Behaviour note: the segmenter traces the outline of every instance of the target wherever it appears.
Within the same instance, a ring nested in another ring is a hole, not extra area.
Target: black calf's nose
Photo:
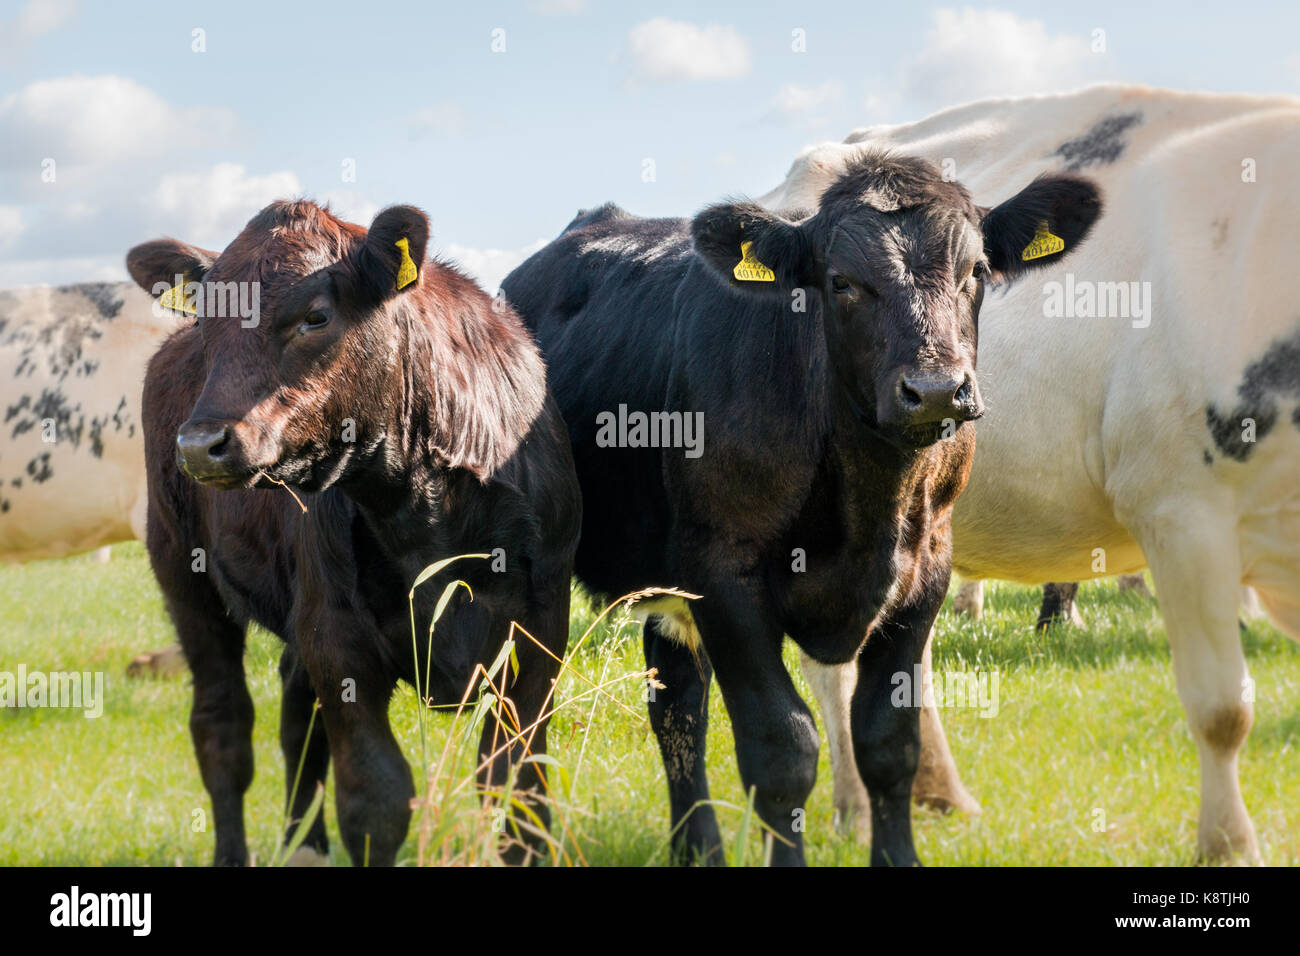
[[[179,429],[176,440],[178,455],[185,470],[195,477],[202,477],[220,469],[230,439],[230,428],[222,423],[204,422],[192,423],[188,422]]]
[[[900,423],[907,426],[915,426],[938,423],[948,419],[964,421],[977,415],[973,377],[967,372],[938,370],[933,372],[923,371],[906,372],[899,377],[895,395],[897,416]]]

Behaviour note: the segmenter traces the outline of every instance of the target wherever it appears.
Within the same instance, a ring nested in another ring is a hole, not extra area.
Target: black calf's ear
[[[819,284],[811,243],[801,227],[778,216],[752,202],[713,204],[697,214],[691,227],[696,253],[733,287],[757,291],[786,291],[798,286]]]
[[[372,222],[360,254],[359,273],[377,299],[384,299],[419,285],[424,268],[425,252],[430,230],[428,218],[424,212],[412,206],[394,206],[381,211]]]
[[[139,244],[129,251],[126,258],[127,269],[133,280],[153,297],[165,297],[164,305],[176,311],[194,314],[196,309],[189,305],[183,286],[200,282],[217,257],[217,253],[195,247],[174,239],[162,239]],[[182,287],[180,292],[176,291],[177,286]]]
[[[1050,174],[1039,177],[1013,197],[989,211],[982,222],[986,254],[996,279],[1013,281],[1030,270],[1054,264],[1084,241],[1103,208],[1100,189],[1091,179],[1065,174]]]

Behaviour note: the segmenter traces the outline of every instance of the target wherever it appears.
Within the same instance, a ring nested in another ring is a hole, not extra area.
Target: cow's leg
[[[254,776],[252,737],[254,709],[246,684],[243,662],[245,627],[232,620],[216,593],[201,574],[190,574],[187,563],[180,573],[189,576],[173,591],[171,576],[159,574],[160,583],[168,595],[167,605],[191,671],[193,699],[189,725],[202,779],[212,801],[216,845],[214,864],[220,866],[241,866],[248,863],[242,800]]]
[[[328,771],[329,751],[323,721],[313,718],[316,696],[308,675],[295,648],[287,644],[282,653],[279,667],[282,683],[282,702],[280,732],[280,742],[286,770],[286,804],[290,813],[285,842],[293,836],[311,804],[318,784],[323,785]],[[323,811],[314,820],[292,862],[305,865],[317,862],[314,857],[328,857],[328,841]]]
[[[739,769],[746,792],[753,792],[755,811],[778,838],[772,840],[772,865],[804,865],[802,834],[806,802],[815,782],[819,737],[811,712],[799,695],[782,660],[783,627],[763,609],[761,583],[744,576],[721,579],[715,577],[698,591],[707,596],[692,603],[691,609],[717,677],[733,725]]]
[[[1059,624],[1068,623],[1077,627],[1083,627],[1084,623],[1076,605],[1076,600],[1079,586],[1077,582],[1068,583],[1049,583],[1044,585],[1042,602],[1035,630],[1042,631]]]
[[[1266,616],[1258,593],[1251,587],[1244,585],[1241,589],[1241,614],[1245,621],[1262,619]]]
[[[853,834],[864,844],[870,840],[870,803],[854,758],[849,709],[857,678],[857,661],[842,665],[823,665],[803,653],[801,659],[803,672],[814,692],[825,723],[834,778],[833,801],[841,834]],[[964,786],[954,760],[934,700],[925,697],[920,715],[921,752],[911,794],[915,803],[943,812],[982,813],[980,805]],[[931,644],[927,642],[922,662],[923,686],[931,681]]]
[[[962,580],[953,605],[954,612],[960,614],[967,614],[975,620],[981,619],[983,614],[984,592],[983,580]]]
[[[1150,599],[1152,596],[1145,582],[1145,578],[1141,572],[1129,574],[1122,574],[1117,576],[1117,583],[1119,590],[1132,592],[1143,598]]]
[[[513,709],[513,717],[493,712],[485,719],[480,742],[480,784],[485,788],[501,788],[505,783],[512,767],[517,768],[513,796],[526,801],[536,821],[511,809],[513,842],[503,852],[504,861],[517,865],[541,859],[546,837],[534,830],[549,827],[550,811],[546,796],[545,766],[539,761],[522,762],[526,756],[546,754],[549,712],[554,706],[553,688],[568,639],[569,582],[567,575],[561,584],[550,589],[551,604],[533,609],[522,624],[526,631],[544,645],[545,650],[524,634],[516,634],[515,651],[519,666],[517,673],[505,690]],[[487,625],[505,635],[507,628],[486,615]],[[457,625],[470,609],[462,608],[457,615]]]
[[[920,706],[913,706],[919,693],[910,696],[901,706],[895,706],[896,674],[915,675],[921,668],[926,644],[944,595],[944,586],[927,586],[909,603],[895,610],[872,631],[858,657],[859,677],[850,709],[855,757],[870,799],[872,815],[872,865],[919,866],[912,838],[910,800],[921,749]],[[947,582],[946,572],[940,580]]]
[[[857,679],[857,664],[855,660],[844,664],[822,664],[802,651],[800,657],[802,671],[814,694],[825,725],[833,776],[833,801],[836,829],[844,836],[854,835],[860,842],[870,843],[870,803],[854,758],[850,718],[850,705]]]
[[[662,616],[652,615],[644,625],[643,640],[647,667],[657,669],[656,680],[664,686],[650,689],[648,703],[650,723],[658,742],[667,777],[673,833],[672,854],[675,861],[682,863],[702,862],[711,865],[723,865],[725,861],[715,813],[710,802],[705,760],[709,696],[712,668],[705,653],[692,654],[690,649],[662,633]]]
[[[396,683],[377,656],[383,638],[362,618],[335,611],[320,621],[299,621],[295,626],[301,657],[321,705],[321,713],[334,767],[337,816],[341,838],[354,866],[392,866],[408,831],[415,791],[410,768],[388,724],[387,709]]]
[[[1238,780],[1237,756],[1253,721],[1247,673],[1237,622],[1241,569],[1234,528],[1223,518],[1231,511],[1185,506],[1167,516],[1156,514],[1134,529],[1150,565],[1169,636],[1178,689],[1198,751],[1202,778],[1202,800],[1198,847],[1209,858],[1239,857],[1252,862],[1259,858],[1254,829],[1243,802]]]
[[[169,645],[158,651],[139,654],[127,666],[125,675],[129,678],[141,678],[147,676],[165,678],[178,676],[186,671],[186,662],[179,643]]]
[[[928,694],[924,698],[920,715],[921,751],[912,789],[913,800],[918,804],[943,812],[982,813],[980,805],[964,786],[952,755],[934,700]],[[923,686],[931,685],[931,640],[926,640],[922,661]]]

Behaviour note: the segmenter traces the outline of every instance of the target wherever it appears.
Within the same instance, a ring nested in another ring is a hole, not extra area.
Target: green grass
[[[941,614],[934,657],[936,670],[999,670],[1001,712],[987,720],[975,709],[946,709],[943,716],[958,766],[985,813],[973,818],[914,810],[918,852],[929,865],[1176,865],[1193,863],[1199,784],[1194,749],[1176,696],[1164,631],[1154,604],[1103,582],[1082,587],[1079,602],[1089,627],[1034,636],[1038,591],[1006,585],[991,587],[981,623]],[[123,669],[135,653],[167,644],[173,636],[141,545],[118,546],[108,566],[81,557],[0,569],[0,670],[99,670],[105,672],[105,715],[91,720],[70,709],[0,710],[0,864],[207,864],[214,846],[211,830],[195,832],[194,821],[210,812],[188,736],[189,681],[127,681]],[[565,767],[573,786],[563,800],[576,843],[589,863],[641,865],[666,862],[667,799],[658,752],[645,718],[639,681],[629,678],[610,691],[628,710],[607,699],[562,707],[551,724],[551,752]],[[1244,641],[1257,687],[1256,721],[1241,760],[1241,781],[1268,864],[1300,864],[1300,649],[1264,622],[1252,623]],[[258,715],[255,733],[257,775],[245,803],[249,845],[259,865],[271,861],[281,833],[285,769],[276,738],[279,705],[278,640],[259,631],[250,637],[246,668]],[[806,836],[810,864],[867,864],[868,850],[833,833],[829,763],[824,746],[817,785],[809,801]],[[571,663],[594,680],[644,670],[635,625],[599,629]],[[709,745],[710,778],[715,799],[743,807],[729,723],[715,687]],[[420,745],[414,692],[404,687],[395,698],[390,714],[407,756],[417,761]],[[442,714],[429,720],[429,753],[439,754],[452,721]],[[724,836],[733,852],[742,813],[719,810]],[[336,865],[347,862],[335,829],[332,791],[325,805]],[[582,600],[574,604],[573,634],[582,634],[595,614]],[[561,702],[583,689],[576,677],[566,676],[559,691]],[[401,858],[415,862],[415,827]],[[1104,813],[1106,832],[1094,831],[1095,809]]]

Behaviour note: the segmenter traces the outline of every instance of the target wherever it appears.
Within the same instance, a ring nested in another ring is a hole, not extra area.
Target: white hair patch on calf
[[[638,602],[633,607],[633,617],[644,623],[649,617],[656,616],[660,618],[659,629],[660,633],[671,640],[686,647],[694,653],[698,651],[701,645],[700,635],[687,600],[674,596],[654,596]]]

